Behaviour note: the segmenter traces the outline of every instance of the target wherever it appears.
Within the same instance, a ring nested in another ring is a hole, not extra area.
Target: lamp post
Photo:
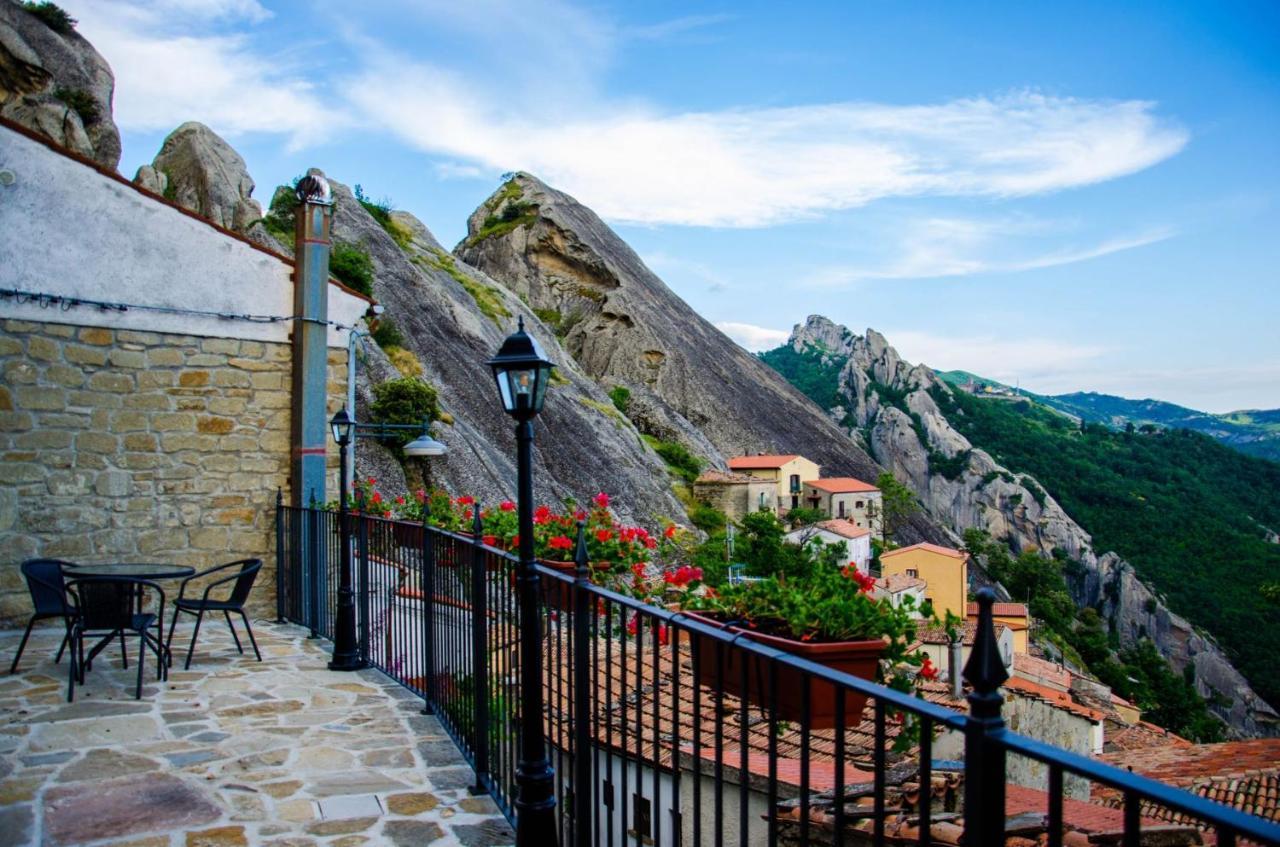
[[[357,426],[344,409],[339,409],[330,421],[333,437],[339,446],[340,464],[339,530],[340,536],[340,577],[334,638],[334,652],[328,668],[337,671],[351,671],[363,668],[356,633],[356,619],[354,593],[352,583],[352,568],[347,501],[348,497],[348,488],[345,470],[347,450]]]
[[[536,341],[525,332],[521,317],[517,331],[506,338],[496,356],[490,360],[504,410],[516,420],[519,557],[517,584],[519,608],[522,706],[519,759],[516,774],[517,847],[539,847],[556,844],[554,777],[546,751],[543,720],[542,640],[538,607],[538,581],[534,560],[531,454],[533,434],[532,419],[540,412],[553,365],[545,356]]]

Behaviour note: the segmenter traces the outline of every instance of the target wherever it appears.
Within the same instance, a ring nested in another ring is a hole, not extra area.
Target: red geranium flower
[[[608,508],[610,503],[610,497],[605,493],[600,491],[593,499],[593,501],[599,508],[604,509]]]
[[[677,529],[675,525],[672,524],[667,526],[664,532],[665,537],[668,539],[674,538]]]
[[[500,503],[499,507],[501,511],[508,512],[514,511],[516,508],[516,504],[509,500]]]
[[[533,522],[536,524],[545,524],[551,519],[552,513],[550,508],[545,505],[541,505],[536,508],[533,517]]]
[[[458,505],[471,505],[475,502],[473,497],[469,495],[464,495],[457,498],[455,502]]]
[[[564,550],[572,549],[573,545],[573,541],[565,535],[561,535],[550,538],[547,545],[553,549]]]
[[[608,541],[613,537],[613,533],[607,529],[598,529],[595,533],[596,541],[603,543]]]
[[[492,535],[486,535],[482,537],[483,543],[488,546],[495,547],[498,545],[498,540],[496,536]]]

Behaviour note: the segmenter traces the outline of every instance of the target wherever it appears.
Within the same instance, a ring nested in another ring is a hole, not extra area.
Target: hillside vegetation
[[[1280,465],[1242,455],[1201,434],[1179,429],[1150,432],[1113,430],[1100,424],[1077,424],[1028,400],[1008,403],[937,391],[934,397],[954,427],[1012,471],[1031,474],[1093,537],[1097,551],[1115,551],[1134,565],[1140,576],[1166,597],[1170,607],[1215,636],[1265,699],[1280,700],[1280,682],[1270,665],[1280,645],[1280,607],[1265,597],[1264,587],[1280,578],[1280,546],[1267,541],[1266,528],[1280,528]]]

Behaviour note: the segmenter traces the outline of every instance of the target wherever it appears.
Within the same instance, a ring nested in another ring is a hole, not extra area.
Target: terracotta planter
[[[570,612],[574,609],[573,594],[570,584],[543,576],[541,585],[544,601],[548,607]],[[562,573],[572,576],[576,573],[576,563],[571,561],[562,561],[539,559],[539,564]],[[517,573],[513,570],[512,575],[513,584]]]
[[[415,523],[396,521],[392,526],[393,535],[396,543],[402,547],[406,547],[421,550],[424,540],[424,529],[422,523]]]
[[[828,643],[803,642],[731,626],[703,613],[687,612],[690,617],[827,667],[867,680],[875,679],[878,662],[886,646],[882,639]],[[724,656],[722,683],[724,691],[762,708],[769,708],[769,662],[727,644],[722,650]],[[803,691],[806,675],[797,669],[779,664],[776,671],[776,698],[773,719],[801,723],[803,716]],[[810,682],[809,725],[813,730],[835,728],[837,688],[832,684],[813,678]],[[717,681],[716,643],[714,639],[696,636],[700,642],[699,683],[714,689]],[[847,688],[844,692],[844,727],[855,727],[860,723],[867,696]],[[742,684],[744,663],[746,667],[746,688]]]

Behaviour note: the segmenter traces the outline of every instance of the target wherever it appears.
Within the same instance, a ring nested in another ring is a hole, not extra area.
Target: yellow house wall
[[[778,502],[780,512],[790,511],[792,494],[790,486],[791,475],[798,475],[801,484],[800,489],[796,493],[799,498],[799,505],[804,506],[804,481],[820,478],[820,466],[804,457],[798,457],[783,465],[779,470],[776,478]]]
[[[904,574],[909,570],[915,570],[918,577],[926,582],[928,587],[926,594],[933,602],[935,612],[941,620],[948,610],[964,620],[967,603],[967,563],[951,557],[921,549],[907,552],[881,559],[881,572],[884,577],[893,574]]]

